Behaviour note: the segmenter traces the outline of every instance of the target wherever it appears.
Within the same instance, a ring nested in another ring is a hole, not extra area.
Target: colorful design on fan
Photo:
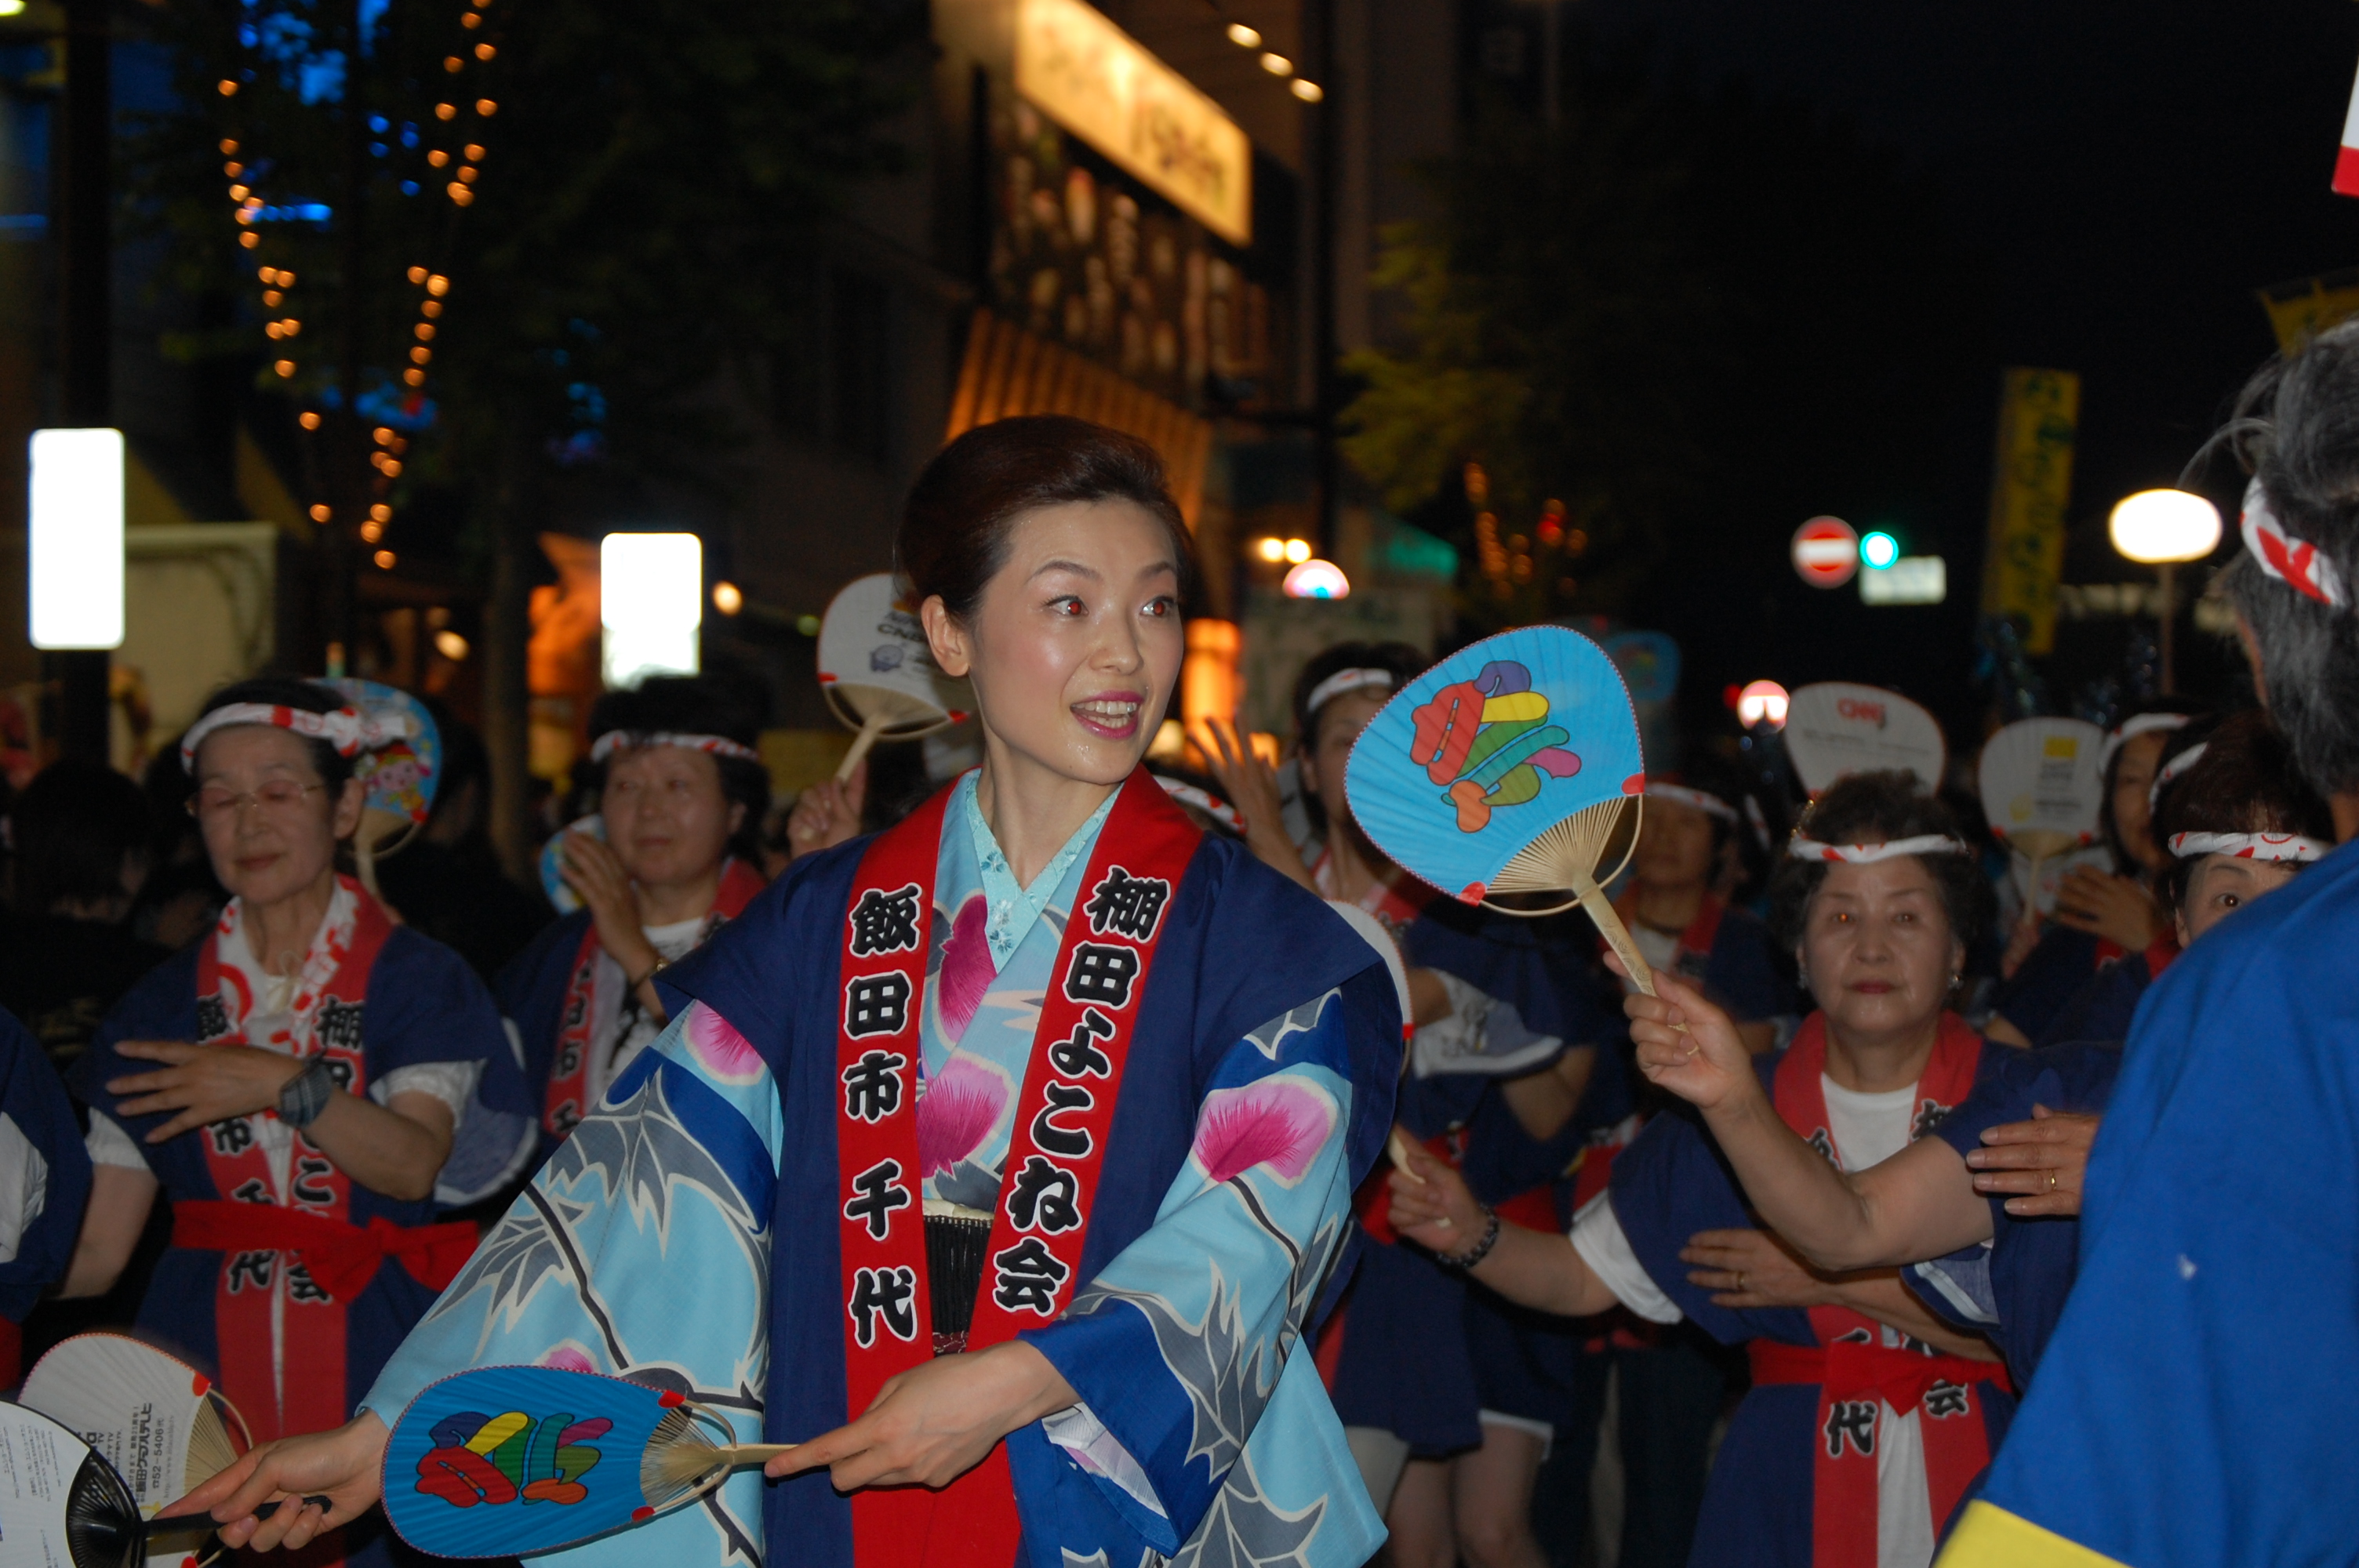
[[[1440,798],[1454,808],[1459,831],[1476,834],[1489,825],[1494,810],[1526,804],[1539,795],[1547,778],[1572,778],[1582,768],[1582,759],[1565,746],[1571,736],[1561,725],[1549,723],[1549,698],[1533,689],[1528,668],[1521,663],[1503,660],[1487,663],[1469,680],[1450,684],[1413,710],[1412,759],[1444,793]]]
[[[612,1430],[613,1422],[603,1417],[580,1420],[568,1411],[536,1419],[523,1411],[512,1411],[493,1417],[472,1411],[452,1413],[431,1427],[433,1447],[418,1461],[416,1491],[464,1509],[481,1505],[555,1503],[564,1507],[580,1503],[590,1494],[582,1478],[599,1464],[603,1454],[591,1444]]]

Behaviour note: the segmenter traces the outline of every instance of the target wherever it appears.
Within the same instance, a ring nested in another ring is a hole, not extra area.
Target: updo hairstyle
[[[1062,503],[1127,500],[1145,509],[1164,529],[1173,552],[1183,609],[1192,602],[1200,581],[1193,540],[1172,497],[1162,460],[1151,446],[1135,437],[1067,415],[1009,417],[971,429],[940,452],[920,474],[908,501],[896,543],[896,565],[919,603],[938,595],[952,617],[970,620],[988,582],[1006,562],[1012,528],[1023,514]]]

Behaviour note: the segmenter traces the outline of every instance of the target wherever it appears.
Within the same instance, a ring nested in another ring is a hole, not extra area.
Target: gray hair
[[[2231,420],[2207,444],[2205,455],[2225,444],[2256,477],[2287,531],[2315,545],[2347,583],[2359,583],[2359,319],[2343,323],[2262,368],[2243,389]],[[2220,579],[2226,596],[2251,631],[2259,650],[2266,700],[2274,722],[2290,747],[2295,765],[2311,785],[2328,796],[2359,788],[2359,613],[2318,601],[2263,572],[2248,554],[2240,554]]]

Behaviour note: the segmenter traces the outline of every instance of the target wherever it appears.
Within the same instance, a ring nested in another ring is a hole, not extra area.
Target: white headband
[[[2123,745],[2137,736],[2148,733],[2175,731],[2190,722],[2192,715],[2169,712],[2151,712],[2134,716],[2126,719],[2105,738],[2100,762],[2101,769],[2108,765]]]
[[[1969,853],[1968,845],[1957,838],[1942,834],[1930,834],[1875,844],[1830,844],[1797,837],[1788,842],[1788,855],[1795,860],[1867,864],[1908,855]]]
[[[1689,786],[1650,780],[1643,792],[1647,797],[1662,799],[1690,807],[1713,817],[1734,823],[1739,819],[1737,811],[1718,796]]]
[[[1396,682],[1392,672],[1383,669],[1354,667],[1339,671],[1321,681],[1310,690],[1305,705],[1306,715],[1315,715],[1321,706],[1336,697],[1362,689],[1375,688],[1391,691]]]
[[[1155,780],[1173,800],[1201,810],[1229,829],[1242,836],[1245,830],[1243,819],[1234,807],[1194,784],[1171,777],[1157,774]]]
[[[648,731],[611,730],[601,735],[592,744],[589,756],[593,762],[603,762],[616,750],[641,750],[663,747],[674,747],[757,762],[760,755],[754,750],[724,737],[702,734]]]
[[[256,725],[277,727],[305,737],[328,741],[341,756],[347,757],[408,736],[409,730],[407,715],[373,715],[347,707],[323,713],[291,707],[257,703],[234,703],[217,708],[201,716],[183,735],[179,748],[185,769],[193,773],[197,750],[202,741],[218,730],[234,726]]]
[[[2185,774],[2200,762],[2208,749],[2208,741],[2190,746],[2173,756],[2158,772],[2149,790],[2148,802],[2150,811],[2158,804],[2161,790],[2169,784]]]
[[[2288,584],[2307,597],[2337,609],[2348,609],[2350,602],[2335,564],[2314,545],[2288,532],[2269,504],[2264,486],[2256,476],[2251,481],[2245,494],[2240,524],[2244,543],[2265,575]]]
[[[2185,832],[2173,835],[2168,844],[2173,856],[2184,860],[2216,854],[2268,862],[2312,862],[2321,860],[2332,847],[2316,839],[2293,834]]]

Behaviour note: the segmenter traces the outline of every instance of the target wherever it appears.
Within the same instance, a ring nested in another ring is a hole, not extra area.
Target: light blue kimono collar
[[[967,773],[958,783],[952,809],[965,828],[977,860],[986,910],[985,936],[995,969],[1004,968],[1045,911],[1073,864],[1090,854],[1121,790],[1112,792],[1027,887],[1018,887],[1011,868],[977,802],[979,770]]]

